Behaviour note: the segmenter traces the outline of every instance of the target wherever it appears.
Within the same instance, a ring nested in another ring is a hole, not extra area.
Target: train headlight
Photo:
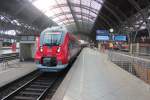
[[[41,46],[40,48],[40,52],[43,52],[43,48]]]
[[[59,53],[61,49],[61,47],[58,47],[57,52]]]

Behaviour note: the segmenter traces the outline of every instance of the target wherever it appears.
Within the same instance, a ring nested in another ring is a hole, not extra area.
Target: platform
[[[16,80],[17,79],[22,77],[32,72],[37,69],[34,63],[32,62],[20,62],[16,63],[18,62],[13,63],[15,62],[11,62],[8,64],[10,65],[5,68],[3,66],[1,62],[0,67],[0,87],[1,87],[11,82]]]
[[[127,72],[122,69],[116,65],[108,61],[108,57],[107,54],[99,53],[98,51],[87,48],[84,48],[81,53],[77,59],[69,72],[60,86],[53,97],[52,100],[150,100],[150,86],[141,80]]]
[[[1,54],[5,54],[18,53],[19,51],[19,49],[16,49],[16,51],[14,51],[11,49],[0,49],[0,56]]]

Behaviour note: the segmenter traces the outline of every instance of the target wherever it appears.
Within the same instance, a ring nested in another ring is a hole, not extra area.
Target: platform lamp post
[[[111,36],[114,35],[114,33],[113,35],[114,30],[115,29],[111,28],[109,30]]]
[[[115,32],[114,31],[113,27],[112,29],[111,27],[109,31],[111,32],[109,33],[111,33]]]

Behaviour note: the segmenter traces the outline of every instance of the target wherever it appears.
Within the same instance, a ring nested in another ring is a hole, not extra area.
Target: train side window
[[[75,48],[75,42],[73,40],[72,43],[73,48]]]
[[[73,48],[79,47],[78,46],[78,45],[77,41],[73,41]]]

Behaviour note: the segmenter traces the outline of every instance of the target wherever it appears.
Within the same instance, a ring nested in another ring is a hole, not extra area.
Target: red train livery
[[[43,71],[53,72],[54,71],[60,71],[66,68],[68,64],[73,58],[77,56],[77,55],[80,50],[80,45],[78,40],[74,35],[69,33],[65,28],[58,26],[57,27],[53,27],[45,29],[43,32],[42,31],[40,37],[37,38],[37,49],[35,55],[35,61],[39,69]]]

